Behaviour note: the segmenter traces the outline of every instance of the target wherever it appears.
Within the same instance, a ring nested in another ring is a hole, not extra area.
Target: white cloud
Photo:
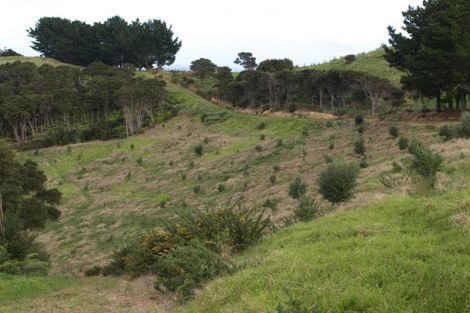
[[[120,0],[110,1],[88,0],[75,1],[57,0],[17,0],[8,2],[0,12],[0,46],[7,46],[27,55],[37,55],[29,46],[31,41],[26,32],[41,16],[55,16],[86,21],[90,23],[104,20],[113,15],[119,15],[128,20],[156,18],[162,19],[173,25],[173,29],[183,42],[183,46],[176,59],[175,66],[184,67],[189,66],[190,61],[200,57],[206,57],[221,65],[233,66],[233,61],[239,51],[252,51],[259,60],[268,58],[289,57],[298,65],[316,63],[337,56],[371,50],[386,42],[388,36],[386,28],[389,25],[400,27],[402,20],[401,12],[407,9],[408,5],[418,5],[422,0],[295,0],[283,1],[275,0],[267,1],[239,0],[235,1],[205,0],[194,1],[172,0],[163,1],[155,0]]]

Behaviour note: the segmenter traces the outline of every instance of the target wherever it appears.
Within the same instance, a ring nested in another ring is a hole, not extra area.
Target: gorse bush
[[[306,194],[307,190],[307,186],[304,182],[303,178],[300,176],[296,176],[293,180],[289,185],[289,189],[288,194],[294,199],[300,199],[300,197]]]
[[[202,243],[198,240],[191,240],[188,245],[177,246],[175,250],[168,254],[164,254],[158,261],[158,267],[156,267],[156,279],[154,285],[156,289],[164,292],[168,291],[176,293],[180,302],[188,301],[193,295],[193,289],[200,288],[205,281],[212,279],[225,273],[229,272],[230,268],[229,264],[223,260],[220,254],[209,249]]]
[[[424,179],[425,184],[432,188],[434,187],[437,180],[437,172],[441,170],[443,159],[438,153],[434,153],[425,146],[424,143],[418,140],[413,140],[409,146],[408,151],[413,157],[411,160],[409,167],[410,167],[411,171],[417,174]]]
[[[326,169],[320,173],[318,180],[319,191],[325,199],[332,203],[337,203],[347,201],[353,196],[353,192],[356,185],[357,178],[359,173],[359,169],[357,165],[353,163],[349,164],[342,162],[333,162],[335,163],[330,163]]]
[[[161,227],[142,235],[135,243],[115,252],[112,262],[102,270],[103,274],[118,274],[129,273],[133,275],[152,273],[157,276],[155,287],[160,290],[167,290],[177,292],[179,299],[183,301],[191,296],[193,288],[199,287],[206,280],[216,276],[228,269],[228,263],[222,260],[222,252],[228,248],[234,251],[240,251],[260,240],[271,224],[270,220],[264,216],[264,212],[253,209],[245,209],[240,206],[229,208],[223,208],[210,210],[192,211],[179,214],[176,218],[163,221]]]

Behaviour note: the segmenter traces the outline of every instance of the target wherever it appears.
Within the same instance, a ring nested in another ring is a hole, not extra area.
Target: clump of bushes
[[[338,203],[347,201],[352,197],[358,176],[359,172],[358,166],[354,163],[334,162],[335,163],[330,163],[326,169],[320,173],[318,180],[319,193],[327,200],[332,203]]]
[[[440,128],[438,134],[441,137],[446,141],[450,140],[454,138],[470,138],[470,112],[466,112],[462,114],[462,115],[460,124],[456,126],[445,125]]]
[[[231,117],[232,115],[229,111],[218,109],[207,108],[202,111],[201,116],[201,122],[202,122],[206,125],[210,125],[223,122]]]
[[[288,194],[294,199],[299,199],[306,194],[307,190],[307,186],[301,176],[296,176],[293,180],[289,185],[289,187]]]
[[[269,228],[271,224],[270,220],[264,217],[264,212],[253,209],[246,209],[240,206],[229,208],[221,208],[181,213],[174,219],[165,220],[162,227],[158,228],[143,235],[134,243],[119,250],[114,253],[113,260],[108,266],[102,269],[104,275],[128,273],[134,275],[150,273],[156,275],[155,286],[158,290],[176,292],[179,300],[184,301],[191,297],[194,289],[199,287],[207,280],[225,273],[233,268],[222,252],[227,250],[240,251],[257,242]]]
[[[411,171],[419,175],[427,186],[434,188],[435,184],[437,180],[437,172],[441,170],[443,159],[438,153],[434,153],[425,146],[424,143],[418,140],[413,140],[409,146],[408,151],[412,156],[412,158],[409,166]]]
[[[50,263],[42,258],[37,253],[33,253],[28,255],[23,259],[12,259],[6,248],[0,244],[0,272],[9,274],[22,275],[47,275],[49,271],[50,267]]]

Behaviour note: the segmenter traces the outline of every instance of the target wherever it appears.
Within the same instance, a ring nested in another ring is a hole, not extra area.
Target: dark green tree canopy
[[[441,111],[441,102],[444,91],[449,99],[457,96],[457,105],[461,102],[462,96],[461,92],[466,92],[464,86],[469,86],[470,78],[470,2],[466,0],[428,0],[423,2],[423,6],[411,7],[403,13],[404,19],[403,33],[397,32],[395,28],[389,27],[390,41],[390,47],[384,46],[386,59],[391,65],[405,72],[402,82],[405,89],[418,91],[423,96],[436,98],[437,109]]]
[[[155,65],[160,68],[164,66],[173,64],[175,57],[181,46],[181,41],[174,34],[171,27],[163,21],[156,19],[140,22],[138,19],[130,23],[118,16],[114,16],[102,23],[97,23],[90,25],[80,21],[76,21],[55,17],[41,17],[34,27],[28,30],[29,36],[33,38],[32,48],[39,52],[44,56],[53,58],[65,62],[78,65],[86,65],[98,61],[108,65],[133,65],[139,68],[150,68]]]
[[[236,64],[241,66],[246,70],[251,70],[255,69],[257,65],[256,60],[256,59],[251,52],[241,52],[237,54],[239,55],[238,56],[234,62]]]
[[[284,58],[286,59],[268,59],[263,61],[258,65],[257,69],[258,71],[269,72],[275,72],[288,71],[293,70],[294,66],[292,61],[290,59]]]
[[[4,143],[0,143],[0,191],[2,199],[2,205],[3,217],[0,227],[0,244],[7,248],[9,253],[18,258],[23,258],[29,252],[24,250],[26,247],[21,242],[25,240],[24,233],[30,230],[43,228],[47,220],[57,220],[60,214],[56,207],[61,198],[61,193],[56,189],[47,189],[45,185],[46,181],[46,177],[34,162],[28,161],[21,163],[15,159],[13,152],[8,149]]]
[[[4,47],[6,48],[2,49],[4,50],[0,49],[0,56],[23,56],[12,49]]]
[[[214,75],[215,72],[217,67],[211,60],[205,58],[201,58],[191,62],[191,64],[190,68],[195,74],[195,75],[201,79],[201,84],[203,83],[204,79],[210,76]]]

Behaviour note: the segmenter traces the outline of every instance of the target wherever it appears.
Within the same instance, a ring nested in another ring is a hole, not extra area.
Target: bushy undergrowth
[[[6,248],[0,245],[0,272],[9,274],[24,275],[46,275],[49,271],[50,267],[50,263],[40,257],[37,253],[29,254],[25,258],[21,260],[17,259],[11,259],[9,254]]]
[[[219,109],[205,108],[201,114],[201,122],[202,122],[207,125],[224,122],[224,121],[228,119],[233,115],[228,111]]]
[[[438,135],[443,138],[444,142],[450,140],[454,138],[470,138],[470,112],[466,112],[462,114],[462,115],[460,124],[456,126],[446,125],[442,126],[439,130]]]
[[[320,173],[318,180],[319,191],[325,199],[332,203],[344,202],[348,200],[353,196],[353,192],[356,185],[357,178],[359,173],[359,169],[357,165],[352,163],[350,164],[342,162],[333,162],[335,163],[330,163],[326,169]]]
[[[289,190],[288,192],[290,196],[294,199],[299,199],[304,195],[305,195],[307,191],[307,187],[302,177],[297,175],[289,185]]]
[[[437,180],[437,172],[441,170],[443,159],[438,153],[434,153],[425,146],[421,141],[417,140],[413,140],[409,146],[408,151],[413,157],[411,161],[409,166],[411,171],[417,174],[422,178],[424,183],[433,189]]]
[[[179,214],[176,218],[164,221],[163,226],[143,235],[133,244],[115,252],[112,262],[101,271],[104,275],[129,273],[135,276],[151,272],[157,276],[156,289],[176,292],[180,300],[187,300],[192,294],[193,289],[200,286],[203,282],[226,271],[230,268],[230,264],[222,255],[228,251],[240,251],[259,241],[271,224],[270,220],[264,216],[264,212],[253,209],[245,209],[239,206],[230,208],[212,209]]]

